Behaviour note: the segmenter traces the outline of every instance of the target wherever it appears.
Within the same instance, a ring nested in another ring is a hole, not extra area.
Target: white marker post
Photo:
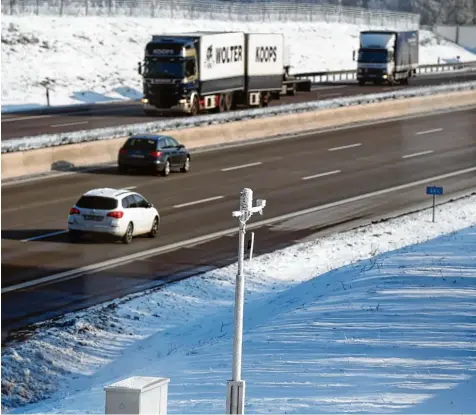
[[[244,308],[244,277],[243,272],[245,243],[246,223],[254,213],[263,214],[263,209],[266,205],[266,200],[257,199],[255,207],[253,204],[253,190],[245,188],[241,191],[240,204],[240,210],[232,212],[232,216],[239,219],[239,239],[238,262],[238,270],[236,278],[235,295],[234,337],[232,375],[232,380],[227,382],[226,413],[230,415],[240,414],[244,414],[245,390],[245,381],[241,380],[242,357],[243,310]]]

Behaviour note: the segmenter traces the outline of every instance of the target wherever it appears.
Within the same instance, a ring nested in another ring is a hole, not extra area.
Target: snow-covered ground
[[[365,26],[331,23],[277,22],[253,23],[195,20],[180,20],[119,17],[62,17],[28,16],[24,17],[3,15],[2,23],[2,111],[24,107],[42,106],[46,104],[45,89],[40,84],[50,79],[53,89],[50,93],[51,105],[65,105],[141,98],[141,80],[137,72],[137,62],[141,60],[144,47],[152,34],[160,33],[212,30],[229,30],[284,33],[288,46],[292,71],[298,72],[350,69],[356,66],[352,59],[352,51],[358,47],[358,35],[360,30],[370,28]],[[452,62],[459,56],[462,61],[476,60],[476,56],[455,44],[442,40],[440,45],[432,32],[421,31],[421,64],[427,64]],[[370,29],[381,29],[377,25]]]
[[[476,200],[473,196],[437,207],[435,224],[431,222],[431,209],[366,227],[304,243],[254,259],[245,265],[246,287],[243,358],[243,377],[247,382],[246,413],[337,413],[362,412],[385,413],[474,413],[476,405]],[[25,343],[2,350],[2,407],[13,413],[104,413],[104,386],[133,375],[170,377],[168,413],[224,413],[226,382],[231,375],[233,303],[236,266],[232,265],[140,295],[135,295],[65,317],[54,327],[43,328]],[[16,406],[51,396],[48,400],[10,410]]]

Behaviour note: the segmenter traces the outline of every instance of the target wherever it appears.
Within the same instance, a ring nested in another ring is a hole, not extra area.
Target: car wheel
[[[166,160],[164,168],[161,173],[163,177],[164,176],[168,176],[170,173],[171,166],[170,165],[170,161],[168,160]]]
[[[183,167],[182,165],[181,171],[187,173],[185,172],[189,172],[190,168],[190,158],[188,155],[185,161]]]
[[[74,243],[79,241],[81,236],[80,232],[75,230],[69,230],[68,235],[69,241],[73,243]]]
[[[119,164],[118,169],[119,174],[126,174],[128,173],[128,169],[126,167],[122,166],[120,166]]]
[[[131,223],[129,223],[125,233],[122,239],[122,242],[125,244],[129,244],[132,242],[133,236],[133,224]]]
[[[155,238],[158,234],[159,222],[157,215],[154,219],[151,229],[148,235],[150,239],[151,238]]]

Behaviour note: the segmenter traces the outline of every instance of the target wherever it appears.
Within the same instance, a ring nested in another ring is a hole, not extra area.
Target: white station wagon
[[[156,237],[160,223],[160,215],[156,208],[142,196],[138,193],[123,189],[101,188],[91,190],[82,195],[76,203],[70,210],[68,218],[68,225],[70,240],[75,243],[83,234],[106,234],[116,237],[121,238],[123,243],[129,244],[134,236],[145,234],[152,238]]]

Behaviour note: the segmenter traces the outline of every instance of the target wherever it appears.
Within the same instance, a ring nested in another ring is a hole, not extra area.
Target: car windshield
[[[387,61],[387,51],[383,50],[377,50],[379,51],[373,50],[361,50],[360,52],[359,50],[358,62],[365,63],[386,63]]]
[[[76,204],[77,207],[81,208],[101,210],[112,210],[116,208],[118,203],[116,199],[112,198],[97,196],[82,196]]]
[[[146,58],[144,65],[144,76],[158,77],[163,78],[183,78],[185,73],[184,62],[183,58]]]
[[[150,139],[131,138],[126,142],[125,147],[127,149],[131,150],[152,151],[156,150],[156,140]]]

